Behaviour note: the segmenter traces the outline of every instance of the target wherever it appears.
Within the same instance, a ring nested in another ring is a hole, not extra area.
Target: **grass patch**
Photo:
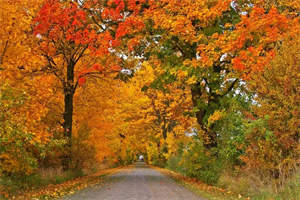
[[[211,200],[234,200],[238,199],[243,200],[249,200],[250,198],[241,195],[228,190],[223,189],[218,187],[206,184],[194,178],[192,178],[186,177],[180,174],[170,170],[156,167],[152,167],[158,170],[164,174],[172,178],[173,180],[187,188],[197,194],[204,198]]]
[[[263,185],[255,189],[255,187],[251,185],[251,181],[245,176],[241,176],[235,177],[227,175],[222,175],[219,182],[217,186],[208,185],[194,178],[190,178],[170,170],[156,167],[152,167],[163,173],[170,177],[178,183],[182,185],[200,196],[209,200],[273,200],[296,200],[300,199],[300,173],[297,173],[295,177],[288,182],[284,187],[282,191],[275,193],[273,191],[269,186]]]
[[[64,172],[61,170],[56,170],[54,173],[52,169],[48,170],[47,170],[43,169],[39,173],[33,174],[26,176],[2,176],[0,180],[0,184],[7,194],[4,196],[11,196],[18,195],[18,193],[22,193],[24,191],[36,189],[40,188],[47,185],[53,185],[60,184],[69,180],[71,180],[84,176],[84,173],[80,170],[71,170]]]
[[[237,176],[229,174],[224,173],[221,177],[219,181],[219,186],[227,189],[232,191],[236,193],[241,193],[241,194],[249,197],[254,200],[296,200],[300,199],[300,174],[299,172],[287,182],[285,184],[278,192],[274,192],[275,190],[271,184],[267,184],[261,181],[255,177],[254,178],[249,175],[241,174]]]
[[[28,199],[41,199],[39,200],[48,199],[55,199],[71,194],[75,193],[77,191],[94,185],[103,183],[106,177],[111,174],[116,172],[121,168],[114,168],[110,169],[102,170],[96,173],[89,175],[85,176],[80,172],[72,171],[74,172],[67,172],[60,176],[54,174],[50,177],[41,179],[41,176],[32,176],[26,186],[21,189],[16,184],[14,181],[11,181],[12,184],[15,184],[13,189],[19,188],[18,192],[12,190],[10,194],[2,192],[2,197],[0,196],[0,200],[7,199],[27,200]],[[2,183],[2,187],[6,187],[9,185],[3,185]],[[29,187],[32,182],[33,186]],[[0,189],[0,193],[1,195],[1,187]]]

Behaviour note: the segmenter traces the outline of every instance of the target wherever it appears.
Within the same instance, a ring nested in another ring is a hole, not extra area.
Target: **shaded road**
[[[117,173],[109,177],[105,184],[101,186],[96,186],[80,191],[73,195],[63,198],[66,200],[201,200],[201,198],[191,192],[182,186],[178,184],[168,177],[155,170],[150,168],[143,163],[137,163],[134,168],[124,169]]]

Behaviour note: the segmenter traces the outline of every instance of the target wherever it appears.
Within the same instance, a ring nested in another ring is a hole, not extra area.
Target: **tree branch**
[[[77,57],[76,59],[75,57],[74,66],[76,65],[76,64],[80,59],[83,55],[85,51],[88,47],[88,45],[86,45],[82,50]],[[75,55],[74,54],[74,56],[75,56]]]
[[[8,39],[5,43],[5,45],[1,56],[0,57],[0,65],[4,64],[3,63],[3,60],[6,52],[7,50],[9,40],[8,42]]]
[[[211,88],[210,87],[207,79],[205,78],[203,78],[204,82],[205,82],[205,86],[209,89],[209,94],[211,92]]]
[[[94,71],[96,72],[90,72],[80,75],[76,81],[75,85],[74,86],[73,91],[74,93],[77,88],[79,83],[79,81],[80,79],[88,76],[92,76],[94,78],[104,78],[96,75],[103,75],[113,73],[120,72],[118,71],[112,71],[104,73],[102,72],[98,72]]]
[[[48,62],[47,69],[57,77],[62,83],[65,88],[66,81],[65,83],[65,80],[57,73],[58,69],[55,67],[53,66],[57,66],[52,57],[49,56],[45,54],[42,55],[47,59]]]
[[[227,89],[227,91],[223,94],[220,96],[222,97],[228,94],[233,88],[235,84],[238,80],[238,78],[236,78],[230,85]]]

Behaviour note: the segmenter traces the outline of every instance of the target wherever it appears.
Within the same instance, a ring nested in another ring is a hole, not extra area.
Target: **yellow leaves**
[[[297,132],[297,120],[299,123],[298,110],[299,100],[297,91],[299,87],[299,63],[299,48],[300,44],[299,36],[283,41],[277,50],[275,57],[269,64],[265,66],[267,70],[254,74],[252,80],[248,82],[249,89],[256,92],[258,95],[255,99],[259,106],[253,106],[253,110],[256,118],[251,129],[247,136],[249,144],[246,149],[246,154],[240,158],[248,165],[248,167],[258,173],[264,173],[264,179],[269,178],[275,180],[273,175],[267,173],[281,172],[276,179],[273,187],[279,187],[286,179],[286,174],[290,174],[292,167],[297,160],[299,141],[294,137]]]
[[[261,0],[255,0],[254,2],[255,4],[260,6],[266,9],[270,9],[270,8],[275,6],[278,7],[284,8],[286,10],[290,9],[288,10],[289,14],[292,14],[296,16],[297,10],[299,13],[300,8],[300,4],[299,1],[291,0],[267,0],[269,1]]]
[[[213,114],[209,116],[208,121],[208,126],[209,126],[219,120],[222,119],[222,118],[225,114],[225,110],[216,110]]]
[[[178,16],[174,17],[173,21],[171,20],[168,21],[171,22],[171,27],[172,27],[171,31],[176,35],[180,35],[183,41],[189,41],[194,39],[194,36],[196,33],[192,24],[191,21],[185,20],[187,19],[183,16]]]
[[[22,173],[26,175],[28,175],[32,173],[34,169],[33,170],[32,166],[28,165],[29,164],[25,162],[27,161],[21,160],[18,156],[11,154],[14,152],[8,152],[6,153],[1,153],[0,156],[1,161],[0,168],[1,169],[0,172],[2,175],[4,172],[15,173]],[[25,152],[18,152],[20,154]]]
[[[197,78],[193,76],[189,78],[188,79],[186,82],[188,85],[192,85],[196,83],[197,82]]]
[[[150,64],[144,63],[140,71],[137,71],[134,77],[126,83],[119,80],[110,80],[91,82],[88,89],[80,89],[77,97],[76,97],[78,105],[85,105],[83,106],[76,106],[74,115],[75,121],[75,127],[79,126],[81,122],[87,122],[92,129],[88,142],[91,145],[96,148],[96,161],[100,163],[105,159],[109,162],[120,162],[120,161],[115,158],[120,158],[123,163],[135,154],[138,149],[143,149],[146,144],[142,142],[150,132],[150,126],[154,119],[147,113],[151,110],[149,98],[140,90],[145,84],[150,83],[153,74],[151,74],[152,68]],[[147,73],[146,69],[151,72]]]
[[[226,23],[224,27],[225,28],[227,29],[232,27],[233,25],[229,23]]]
[[[185,129],[181,130],[180,131],[178,127],[173,132],[168,134],[166,139],[165,142],[166,146],[167,144],[168,152],[163,154],[163,155],[167,160],[176,153],[178,149],[179,143],[181,143],[185,141],[186,137],[183,133],[184,133]],[[176,133],[176,138],[175,136]]]
[[[157,157],[158,153],[159,155],[159,150],[156,143],[152,142],[148,142],[146,145],[146,149],[148,161],[151,165],[152,164],[153,158]]]
[[[34,2],[34,4],[32,0],[16,1],[11,1],[5,0],[1,1],[0,8],[0,26],[4,28],[4,30],[1,29],[0,34],[0,53],[1,57],[0,65],[3,65],[5,69],[12,69],[22,65],[30,68],[33,63],[36,62],[32,54],[32,50],[30,47],[33,43],[34,38],[29,34],[27,34],[31,29],[31,20],[33,15],[33,11],[39,6],[40,2],[39,0]],[[8,72],[3,72],[2,70],[1,74],[7,75]],[[30,57],[31,59],[27,58]]]
[[[184,59],[183,65],[187,66],[190,65],[190,61],[191,60],[187,59],[185,61]]]
[[[146,15],[147,20],[149,18],[153,19],[155,24],[154,28],[161,28],[167,30],[171,34],[178,36],[184,41],[189,42],[198,42],[198,37],[196,33],[198,28],[202,28],[211,25],[217,18],[221,16],[223,12],[230,9],[230,2],[232,1],[226,0],[206,1],[198,0],[194,1],[186,0],[179,1],[175,0],[161,2],[163,1],[154,2],[153,9],[149,9]],[[198,22],[195,24],[193,23]]]

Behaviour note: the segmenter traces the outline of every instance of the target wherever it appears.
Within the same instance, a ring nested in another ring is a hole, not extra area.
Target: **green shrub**
[[[26,130],[24,119],[27,116],[19,115],[19,108],[24,105],[27,98],[26,94],[22,91],[11,88],[9,85],[5,84],[0,87],[0,176],[12,176],[12,178],[17,177],[27,176],[34,172],[34,171],[38,166],[38,160],[39,152],[41,152],[41,145],[34,140],[34,135]]]
[[[186,146],[177,153],[177,155],[171,156],[167,163],[167,168],[175,171],[187,176],[195,178],[204,182],[208,184],[216,184],[218,181],[220,176],[223,169],[223,162],[216,155],[216,149],[207,150],[203,145],[202,141],[196,138],[195,138],[193,142]]]
[[[180,165],[180,161],[182,160],[182,154],[176,154],[178,155],[174,155],[169,158],[166,165],[167,168],[173,171],[175,171],[181,174],[185,174],[185,170],[184,170],[183,166]]]
[[[49,176],[49,175],[45,177],[38,173],[27,175],[18,176],[16,175],[5,176],[1,176],[0,181],[0,186],[4,187],[5,188],[5,192],[12,196],[18,194],[23,192],[21,191],[37,188],[50,184],[60,184],[66,181],[74,179],[79,177],[84,176],[84,174],[82,170],[74,169],[73,170],[65,171],[66,172],[60,171],[59,173],[52,175],[54,176]],[[1,196],[0,194],[0,198],[1,200]]]
[[[213,152],[211,152],[204,148],[202,144],[199,142],[193,144],[191,150],[187,152],[184,156],[183,165],[185,166],[187,175],[193,177],[194,177],[208,184],[213,184],[217,183],[222,171],[222,162],[216,158],[216,157]]]

